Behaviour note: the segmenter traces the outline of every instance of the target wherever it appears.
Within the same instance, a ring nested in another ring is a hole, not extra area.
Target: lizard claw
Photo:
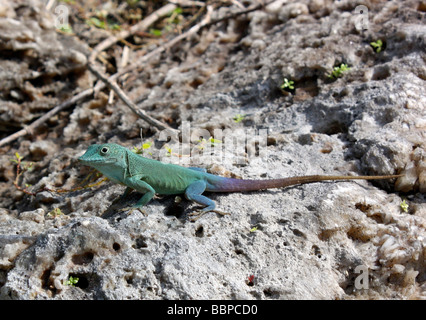
[[[194,222],[195,222],[203,215],[205,214],[201,212],[194,212],[196,213],[191,213],[188,215],[192,217],[189,218],[189,221]]]
[[[128,216],[129,215],[133,213],[132,212],[135,210],[139,210],[145,217],[147,215],[145,211],[140,208],[134,207],[124,207],[126,208],[122,208],[117,211],[122,212],[126,212]]]

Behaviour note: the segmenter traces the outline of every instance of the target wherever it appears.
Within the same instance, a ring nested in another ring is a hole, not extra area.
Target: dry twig
[[[83,91],[74,96],[68,100],[60,104],[32,123],[19,131],[1,140],[0,141],[0,147],[17,139],[28,134],[32,134],[35,128],[36,128],[40,125],[59,112],[88,97],[92,95],[95,89],[91,88]]]
[[[174,4],[171,3],[164,6],[157,10],[147,17],[131,27],[129,30],[124,30],[120,32],[116,35],[110,37],[106,39],[97,45],[93,50],[89,58],[89,63],[93,63],[100,52],[108,48],[117,42],[130,36],[138,32],[142,32],[148,29],[148,27],[160,18],[166,15],[178,7]]]
[[[161,130],[167,129],[172,131],[176,131],[165,124],[155,119],[148,115],[145,111],[141,110],[130,100],[122,89],[112,80],[104,75],[99,71],[90,63],[88,63],[88,69],[98,78],[117,94],[118,97],[138,116],[145,121]]]
[[[175,45],[179,42],[188,37],[197,33],[201,29],[210,23],[211,19],[211,13],[213,12],[213,8],[211,6],[207,6],[207,12],[205,16],[202,21],[195,25],[185,32],[179,35],[162,45],[150,52],[146,54],[141,57],[136,61],[119,72],[111,76],[109,79],[113,81],[124,74],[133,71],[143,65],[147,61],[156,56],[169,49]],[[99,88],[95,87],[95,91],[99,90]]]

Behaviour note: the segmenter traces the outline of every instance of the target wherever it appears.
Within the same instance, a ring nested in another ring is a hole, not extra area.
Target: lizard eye
[[[109,152],[109,148],[107,147],[103,147],[101,150],[101,154],[104,155],[108,153]]]

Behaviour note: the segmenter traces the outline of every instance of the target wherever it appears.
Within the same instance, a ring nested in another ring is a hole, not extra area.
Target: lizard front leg
[[[136,177],[125,178],[124,184],[130,188],[134,189],[139,192],[144,193],[144,194],[133,207],[138,208],[142,207],[146,204],[153,198],[155,194],[155,190],[147,183],[143,181]]]

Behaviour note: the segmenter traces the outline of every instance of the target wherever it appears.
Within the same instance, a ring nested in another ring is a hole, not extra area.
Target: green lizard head
[[[102,168],[107,167],[111,170],[115,167],[118,168],[126,168],[126,151],[128,150],[123,147],[116,144],[95,144],[90,146],[89,146],[87,150],[78,160],[84,164],[92,167],[102,172]]]

